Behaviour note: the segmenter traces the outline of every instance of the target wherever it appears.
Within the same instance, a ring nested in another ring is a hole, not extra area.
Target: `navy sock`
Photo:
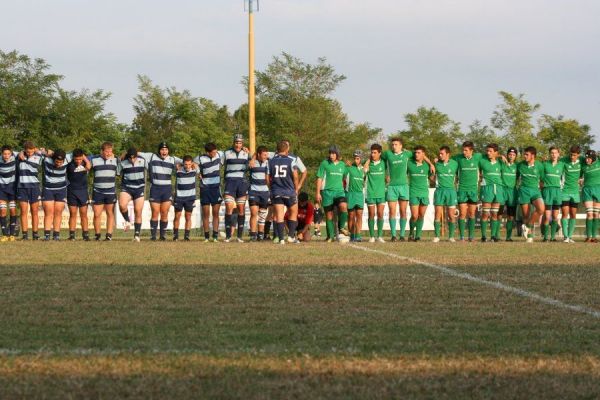
[[[189,239],[190,235],[190,230],[185,230],[184,233],[184,237],[185,239]]]
[[[237,220],[238,228],[237,232],[237,236],[238,238],[242,238],[243,236],[245,221],[245,216],[243,213],[242,215],[238,215]]]
[[[168,225],[168,221],[160,221],[160,237],[165,237],[165,232]]]
[[[151,236],[154,238],[156,238],[156,234],[158,226],[158,221],[152,220],[150,221],[151,231]]]
[[[142,223],[134,223],[134,235],[136,236],[140,236]]]
[[[17,216],[10,216],[10,220],[9,235],[14,236],[15,234],[17,222]]]
[[[288,220],[287,225],[288,229],[288,233],[290,237],[294,238],[296,237],[296,233],[297,225],[298,225],[297,221]]]
[[[277,223],[278,227],[278,236],[280,241],[283,240],[284,240],[285,232],[285,223],[283,222],[279,222]]]
[[[8,235],[8,231],[6,223],[6,217],[0,217],[0,225],[2,232],[3,235],[6,236]]]
[[[175,229],[174,227],[173,232],[173,236],[174,238],[178,238],[179,229]]]
[[[231,230],[232,220],[232,215],[230,214],[226,214],[225,217],[225,229],[226,237],[227,239],[231,238],[231,234],[232,228]]]
[[[128,212],[127,208],[125,211],[121,211],[121,213],[123,217],[125,220],[125,221],[129,222],[130,221],[128,213]]]
[[[272,222],[270,221],[266,221],[265,224],[264,231],[264,235],[267,236],[269,235],[271,227]]]

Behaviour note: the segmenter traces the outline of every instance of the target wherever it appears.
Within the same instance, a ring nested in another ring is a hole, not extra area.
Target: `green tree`
[[[438,110],[434,107],[429,108],[423,107],[419,107],[416,112],[405,114],[404,118],[408,128],[398,132],[397,135],[401,136],[405,147],[410,149],[417,145],[421,145],[426,148],[428,155],[435,156],[439,148],[444,145],[449,146],[453,151],[457,149],[460,141],[463,136],[460,129],[460,124],[454,121],[446,114]]]
[[[570,147],[574,145],[579,145],[583,150],[588,149],[594,144],[595,140],[591,132],[590,126],[585,124],[580,124],[576,119],[566,119],[561,115],[554,117],[547,115],[543,115],[539,121],[539,127],[538,138],[545,147],[555,146],[559,148],[564,155],[568,154]]]
[[[507,142],[521,149],[527,146],[541,146],[540,142],[534,133],[534,126],[532,120],[533,116],[540,108],[540,104],[533,104],[527,101],[524,94],[515,95],[504,91],[499,92],[503,102],[497,106],[491,119],[493,128],[503,132]]]
[[[469,130],[465,134],[462,141],[470,141],[474,143],[475,151],[484,152],[487,145],[491,143],[495,143],[499,145],[501,149],[506,149],[507,145],[506,138],[498,135],[489,127],[487,125],[483,125],[481,121],[476,120],[469,126]]]

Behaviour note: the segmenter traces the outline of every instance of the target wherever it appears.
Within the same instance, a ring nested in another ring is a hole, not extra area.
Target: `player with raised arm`
[[[288,227],[288,241],[292,243],[300,243],[296,237],[297,227],[298,204],[297,198],[299,178],[298,177],[298,169],[296,165],[296,159],[288,156],[289,145],[284,141],[280,141],[277,145],[277,155],[269,161],[269,172],[266,177],[270,187],[271,199],[274,208],[275,228],[275,234],[279,244],[285,244],[285,207],[288,211],[287,229]]]
[[[204,241],[209,242],[211,237],[210,234],[210,219],[212,213],[212,241],[217,243],[219,232],[219,214],[221,206],[223,200],[221,194],[221,168],[223,164],[223,153],[218,151],[216,145],[211,142],[204,145],[205,154],[197,156],[193,161],[198,165],[200,176],[200,201],[202,209],[202,219],[204,235]]]
[[[88,220],[88,205],[89,201],[88,184],[88,173],[92,166],[92,164],[81,149],[75,149],[72,154],[72,160],[68,164],[66,170],[68,184],[67,189],[67,203],[69,210],[69,240],[74,242],[76,231],[78,212],[80,217],[82,232],[82,237],[84,241],[89,241]]]
[[[134,241],[140,242],[141,229],[142,223],[142,214],[144,203],[146,176],[146,172],[148,168],[148,161],[145,159],[149,157],[151,153],[146,153],[138,154],[136,147],[130,147],[121,160],[121,190],[119,194],[119,209],[124,219],[124,232],[130,228],[131,224],[129,212],[129,202],[132,201],[134,209]]]
[[[442,146],[439,151],[438,159],[435,165],[436,189],[434,193],[435,218],[434,223],[434,232],[435,236],[432,242],[439,243],[440,239],[442,220],[445,210],[448,222],[448,237],[450,242],[455,242],[454,236],[455,232],[456,211],[457,201],[456,180],[459,166],[457,161],[450,158],[450,148],[447,146]]]
[[[67,170],[68,164],[71,160],[73,154],[66,154],[64,150],[58,149],[54,151],[47,151],[47,155],[44,159],[43,166],[44,174],[42,196],[42,201],[44,212],[44,240],[49,241],[52,230],[52,239],[56,241],[60,240],[60,229],[62,220],[62,216],[67,198]]]
[[[348,218],[347,201],[343,183],[343,179],[346,173],[346,164],[341,161],[339,148],[335,145],[329,147],[328,158],[321,163],[317,172],[316,193],[315,198],[317,203],[321,204],[325,210],[326,215],[327,241],[331,242],[335,240],[334,217],[334,208],[337,207],[338,211],[338,226],[339,230],[338,241],[345,241],[349,238],[344,234]]]
[[[544,202],[541,194],[540,187],[544,174],[544,167],[542,163],[536,160],[537,151],[535,147],[530,146],[524,149],[524,160],[517,164],[517,175],[520,182],[518,200],[521,207],[524,220],[522,231],[527,243],[533,243],[535,222],[539,220],[540,216],[544,214],[545,210]],[[531,213],[531,204],[535,209]]]
[[[371,145],[370,150],[370,159],[365,165],[366,186],[367,188],[366,201],[368,209],[368,217],[369,243],[380,242],[386,242],[383,238],[384,213],[386,201],[385,195],[386,193],[386,180],[388,164],[382,160],[382,146],[376,143]],[[377,215],[377,232],[375,235],[375,218]]]
[[[15,234],[17,218],[16,211],[16,201],[17,181],[16,176],[18,152],[13,151],[12,147],[5,145],[1,148],[0,169],[0,224],[2,232],[2,236],[0,239],[2,242],[15,240]],[[7,221],[7,216],[10,219]]]
[[[39,220],[38,210],[39,212],[40,190],[39,171],[42,165],[44,157],[37,149],[32,142],[28,141],[24,143],[24,149],[19,155],[19,159],[17,165],[17,197],[21,212],[20,218],[21,222],[22,240],[28,240],[28,214],[31,214],[32,224],[32,240],[39,240],[38,230]]]
[[[579,146],[575,145],[570,147],[570,155],[562,158],[564,165],[561,210],[562,216],[561,221],[564,243],[575,243],[573,236],[576,224],[577,209],[581,200],[580,189],[580,179],[582,166],[585,160],[581,158],[581,150]]]
[[[426,212],[429,204],[429,186],[430,178],[435,174],[435,167],[427,158],[425,154],[425,148],[420,145],[416,145],[413,151],[413,157],[408,162],[407,171],[409,179],[409,203],[411,211],[409,241],[420,241]]]
[[[113,144],[110,142],[104,142],[101,146],[101,155],[91,158],[91,170],[93,173],[93,187],[92,200],[94,216],[95,241],[101,240],[101,222],[102,212],[106,213],[106,232],[105,241],[111,241],[115,223],[116,181],[120,166],[120,162],[115,156],[113,150]]]
[[[250,218],[250,240],[254,242],[264,239],[264,228],[270,204],[270,194],[268,185],[269,163],[269,154],[268,149],[264,146],[258,146],[256,153],[256,159],[251,162],[249,170],[250,176],[249,203],[251,215]]]
[[[462,154],[458,154],[452,157],[458,164],[458,185],[457,198],[459,210],[459,233],[461,242],[465,240],[465,227],[468,231],[468,241],[472,242],[474,239],[477,206],[479,201],[478,191],[479,175],[479,163],[483,154],[474,152],[474,143],[467,141],[462,144]]]
[[[190,241],[191,219],[197,195],[197,179],[199,172],[198,166],[194,165],[192,156],[187,155],[182,158],[183,164],[178,166],[176,173],[176,189],[174,203],[174,207],[175,213],[173,223],[173,241],[179,241],[179,228],[181,215],[184,210],[185,214],[185,222],[184,241]]]
[[[246,172],[248,169],[250,156],[247,149],[244,147],[243,138],[241,134],[234,135],[233,146],[224,152],[225,188],[224,192],[225,206],[225,229],[226,237],[225,242],[231,241],[233,220],[233,211],[237,206],[237,237],[236,241],[242,243],[243,234],[245,222],[245,206],[249,187],[249,183],[246,178]]]
[[[353,154],[353,163],[348,166],[346,178],[347,186],[346,195],[347,199],[349,219],[348,226],[351,235],[350,242],[362,242],[362,236],[361,238],[363,211],[365,202],[364,193],[365,174],[362,162],[362,151],[357,149]]]
[[[486,157],[482,157],[479,162],[479,168],[481,172],[481,197],[482,205],[481,228],[482,242],[487,242],[487,230],[489,225],[491,228],[490,237],[492,242],[499,242],[500,222],[498,217],[500,206],[505,203],[505,190],[502,179],[502,162],[498,159],[499,151],[498,144],[492,143],[486,146]]]
[[[387,189],[386,199],[388,203],[389,213],[389,223],[391,234],[392,242],[397,241],[396,230],[397,216],[399,205],[400,221],[400,227],[399,240],[404,241],[407,222],[407,209],[409,201],[409,187],[407,175],[407,170],[408,160],[413,156],[412,152],[403,148],[403,142],[401,138],[397,137],[390,138],[391,149],[383,152],[381,158],[386,164],[386,171],[389,177],[389,181]]]
[[[502,177],[502,182],[504,190],[504,201],[503,205],[505,209],[506,217],[506,236],[505,238],[507,242],[512,242],[512,235],[518,204],[517,175],[517,166],[516,162],[517,154],[517,149],[514,147],[509,147],[506,156],[502,157],[501,171]]]
[[[558,229],[558,223],[559,213],[562,203],[562,192],[561,188],[563,180],[563,176],[565,167],[564,163],[560,158],[560,153],[558,147],[552,146],[549,150],[549,160],[543,162],[544,170],[542,196],[545,207],[545,213],[542,224],[543,241],[547,242],[550,235],[550,241],[555,242]]]
[[[582,197],[586,211],[586,237],[585,242],[598,243],[597,234],[600,224],[600,160],[598,160],[597,153],[593,150],[588,150],[585,154],[585,160],[582,169],[583,184]]]

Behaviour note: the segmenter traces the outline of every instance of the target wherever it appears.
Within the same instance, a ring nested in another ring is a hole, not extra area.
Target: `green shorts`
[[[346,192],[346,194],[348,210],[361,209],[365,208],[364,207],[364,196],[363,192]]]
[[[322,201],[322,206],[327,207],[340,204],[338,203],[347,203],[345,191],[323,190],[321,191]]]
[[[516,207],[518,204],[518,191],[516,187],[504,187],[504,201],[503,205],[507,206],[508,207]]]
[[[482,203],[501,204],[502,206],[505,202],[505,190],[504,186],[499,185],[495,184],[490,184],[481,187],[480,191],[480,195]]]
[[[542,195],[545,206],[557,206],[562,205],[562,189],[555,187],[545,187],[542,191]]]
[[[477,191],[462,191],[462,190],[457,192],[457,200],[459,204],[462,203],[478,203],[479,200]]]
[[[367,198],[366,201],[367,205],[374,205],[385,204],[386,202],[385,198],[381,197],[379,198]]]
[[[581,196],[579,191],[566,191],[563,189],[562,195],[561,199],[563,204],[564,203],[577,204],[581,202]]]
[[[434,206],[441,206],[456,207],[457,203],[457,194],[456,190],[448,188],[437,188],[434,193]]]
[[[408,183],[403,185],[389,185],[387,189],[387,193],[386,198],[387,201],[395,201],[402,200],[409,201],[409,187]]]
[[[542,198],[541,192],[538,188],[520,187],[518,191],[518,200],[520,205],[532,203],[538,199]]]
[[[412,193],[410,196],[409,202],[410,206],[427,205],[425,206],[429,205],[429,195],[424,196],[420,196],[417,194],[413,195]]]
[[[600,202],[600,185],[595,185],[597,186],[584,186],[582,190],[582,198],[583,202],[587,202],[591,201],[596,202]]]

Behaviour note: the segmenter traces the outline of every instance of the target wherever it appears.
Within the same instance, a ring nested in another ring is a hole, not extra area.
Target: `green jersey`
[[[479,176],[479,163],[482,158],[482,153],[473,153],[471,158],[467,158],[462,154],[456,155],[451,158],[459,164],[458,175],[459,182],[458,189],[460,191],[477,191]]]
[[[543,162],[544,171],[543,180],[544,187],[548,187],[561,188],[563,172],[564,172],[564,163],[560,160],[553,164],[551,160]]]
[[[507,164],[509,163],[502,162],[501,168],[502,176],[502,183],[505,187],[510,188],[515,188],[517,184],[517,163]]]
[[[560,160],[564,163],[564,175],[563,190],[566,192],[579,192],[579,180],[581,176],[581,172],[584,159],[579,159],[574,162],[571,161],[570,157],[565,157]]]
[[[455,181],[459,166],[457,161],[450,159],[446,164],[440,161],[436,162],[435,166],[436,170],[437,188],[442,188],[455,189]]]
[[[600,160],[596,160],[595,162],[589,165],[583,162],[582,169],[582,174],[584,181],[583,186],[585,187],[600,186]]]
[[[346,173],[346,166],[342,161],[333,162],[329,160],[324,160],[320,165],[316,176],[324,181],[324,190],[340,191],[344,191],[343,183],[343,179]]]
[[[399,153],[395,153],[389,149],[383,152],[381,157],[387,164],[387,168],[390,179],[389,185],[395,186],[398,185],[404,185],[408,183],[407,174],[407,165],[408,161],[413,155],[411,151],[405,150],[404,149]]]
[[[381,160],[376,162],[372,161],[370,162],[369,169],[367,173],[367,199],[376,198],[385,198],[386,182],[385,183],[386,173],[386,163]]]
[[[408,160],[408,165],[407,170],[410,181],[410,189],[409,189],[411,197],[429,197],[429,187],[430,165],[424,162],[420,163],[413,159]]]
[[[543,179],[544,173],[544,167],[542,163],[538,161],[534,161],[534,165],[529,165],[526,161],[522,161],[517,164],[517,173],[520,178],[520,186],[523,187],[539,189],[539,182]]]
[[[482,175],[482,179],[481,186],[492,185],[502,185],[502,162],[499,160],[491,161],[487,158],[481,158],[479,162],[479,167],[481,171]]]
[[[365,175],[364,171],[363,166],[358,166],[354,164],[347,168],[346,180],[347,184],[347,192],[358,192],[362,193],[364,188],[364,181]]]

